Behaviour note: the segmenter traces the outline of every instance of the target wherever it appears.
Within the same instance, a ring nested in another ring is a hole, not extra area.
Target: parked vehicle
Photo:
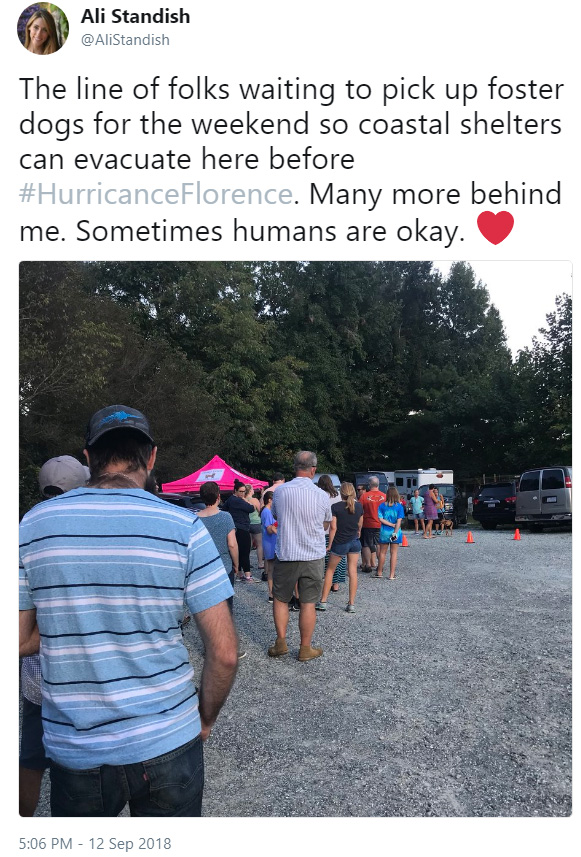
[[[361,484],[365,485],[365,489],[368,490],[369,478],[373,476],[377,477],[379,481],[378,490],[386,494],[390,484],[392,485],[395,483],[394,472],[380,471],[364,471],[354,473],[354,484],[357,488],[357,485]]]
[[[193,512],[197,510],[206,508],[205,504],[194,499],[187,495],[172,493],[166,493],[162,492],[157,495],[160,499],[162,499],[172,504],[189,510]]]
[[[341,481],[337,474],[327,474],[330,476],[333,486],[338,492],[340,491]],[[314,484],[318,485],[319,478],[325,474],[316,472],[313,478]]]
[[[553,466],[529,470],[521,474],[517,496],[515,523],[527,526],[530,531],[542,530],[543,525],[557,525],[570,523],[572,519],[572,466]]]
[[[495,529],[498,524],[514,524],[516,511],[517,487],[516,481],[490,483],[482,487],[473,499],[473,509],[472,514],[475,520],[481,523],[483,529],[490,530]]]
[[[462,524],[467,524],[467,501],[462,495],[458,487],[452,484],[438,484],[430,482],[418,488],[420,496],[424,498],[429,489],[429,484],[433,484],[437,487],[439,492],[444,498],[444,517],[452,520],[455,528]],[[408,498],[407,507],[407,518],[410,522],[414,520],[411,502]]]

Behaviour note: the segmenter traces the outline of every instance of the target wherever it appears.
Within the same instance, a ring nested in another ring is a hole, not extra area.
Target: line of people
[[[52,816],[117,815],[127,802],[133,816],[200,815],[203,790],[203,742],[207,739],[234,680],[239,659],[246,655],[239,647],[233,620],[233,581],[253,582],[249,556],[253,538],[273,609],[276,638],[267,655],[276,659],[290,652],[286,641],[290,605],[299,612],[299,662],[320,658],[323,648],[313,644],[317,611],[325,611],[329,594],[348,578],[347,614],[355,613],[358,561],[362,554],[363,569],[381,580],[389,551],[389,579],[394,580],[404,512],[396,488],[380,493],[376,479],[357,497],[353,484],[344,481],[338,495],[328,477],[313,484],[318,459],[312,451],[300,451],[294,459],[295,478],[286,483],[280,472],[258,500],[250,486],[236,482],[233,493],[222,505],[219,485],[205,482],[200,492],[205,507],[195,513],[170,505],[147,489],[158,453],[147,419],[141,412],[120,404],[99,410],[90,420],[85,437],[85,454],[90,472],[70,456],[41,470],[43,495],[53,498],[32,508],[21,521],[20,572],[20,655],[24,657],[23,686],[25,701],[21,750],[21,814],[34,814],[43,769],[50,766]],[[193,671],[182,637],[184,605],[194,618],[204,646],[204,665],[197,689],[193,684]]]

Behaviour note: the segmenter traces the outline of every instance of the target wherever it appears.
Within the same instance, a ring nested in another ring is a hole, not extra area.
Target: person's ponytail
[[[355,489],[352,483],[347,482],[343,482],[340,489],[341,497],[345,502],[347,510],[350,514],[354,514],[355,510],[355,500],[356,496]]]

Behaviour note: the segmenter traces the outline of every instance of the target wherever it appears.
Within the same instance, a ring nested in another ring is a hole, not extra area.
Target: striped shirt
[[[324,523],[332,520],[330,499],[328,494],[316,486],[309,477],[297,477],[292,480],[279,486],[273,496],[272,513],[278,524],[276,555],[280,561],[307,561],[324,558],[326,552]]]
[[[215,605],[234,594],[218,552],[201,519],[140,489],[123,490],[80,488],[33,508],[21,521],[20,576],[20,610],[36,609],[41,642],[42,710],[46,756],[72,769],[85,769],[107,764],[130,764],[168,753],[193,739],[200,731],[197,693],[180,626],[184,596],[192,615]]]

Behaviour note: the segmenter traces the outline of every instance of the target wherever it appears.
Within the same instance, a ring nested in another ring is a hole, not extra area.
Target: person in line
[[[197,516],[202,519],[215,544],[232,586],[238,571],[239,554],[235,533],[235,525],[231,515],[227,512],[220,510],[219,505],[221,501],[220,488],[216,482],[210,481],[202,484],[200,488],[200,496],[205,508],[196,511]],[[239,661],[246,656],[246,651],[239,648],[238,653]],[[233,595],[227,601],[231,613],[233,613]]]
[[[286,638],[289,616],[289,601],[297,584],[300,598],[299,628],[301,640],[298,661],[307,661],[322,656],[323,648],[311,646],[316,620],[315,605],[320,598],[324,571],[325,543],[325,531],[329,526],[332,516],[328,495],[317,487],[312,481],[316,471],[317,456],[311,451],[299,451],[294,458],[295,479],[276,488],[272,503],[272,512],[278,523],[277,546],[273,574],[273,616],[277,635],[275,643],[267,650],[270,657],[279,657],[288,653]]]
[[[347,559],[345,555],[340,560],[335,569],[332,580],[331,592],[339,592],[339,583],[345,583],[347,570]],[[341,499],[333,484],[330,475],[324,474],[319,477],[318,484],[319,488],[326,491],[329,496],[331,505]],[[325,534],[327,552],[325,558],[325,579],[330,557],[329,550],[329,533]]]
[[[234,521],[236,528],[235,532],[239,553],[239,566],[237,579],[246,583],[253,583],[256,579],[251,575],[250,560],[251,541],[250,526],[250,515],[254,510],[254,506],[245,500],[246,486],[240,481],[236,479],[234,483],[234,491],[221,506],[222,510],[230,513]]]
[[[437,504],[438,499],[436,490],[434,484],[430,484],[424,498],[424,513],[426,521],[426,526],[423,538],[434,538],[432,532],[433,522],[438,520]]]
[[[88,425],[84,450],[91,472],[90,484],[35,507],[21,521],[20,570],[20,644],[24,649],[41,640],[42,702],[45,753],[50,760],[52,817],[117,816],[128,801],[132,816],[200,816],[203,791],[203,742],[207,739],[234,680],[238,662],[236,633],[226,600],[234,593],[217,550],[201,519],[150,494],[144,487],[158,454],[147,419],[140,411],[124,405],[114,405],[94,413]],[[206,649],[198,691],[180,628],[184,593]]]
[[[347,613],[355,613],[355,600],[357,588],[357,564],[361,548],[360,538],[363,520],[363,505],[355,499],[355,489],[352,483],[342,482],[340,493],[341,500],[331,505],[332,518],[329,534],[329,544],[328,548],[330,556],[326,572],[321,598],[316,606],[318,610],[326,611],[326,601],[331,588],[334,572],[341,558],[347,557],[349,580],[349,599],[346,609]]]
[[[24,47],[31,52],[40,55],[45,55],[54,53],[60,49],[60,47],[54,18],[49,12],[41,8],[34,12],[30,17],[26,25],[25,34],[25,42]]]
[[[257,555],[257,566],[259,570],[263,572],[262,579],[266,580],[264,572],[264,559],[262,541],[262,530],[260,514],[261,506],[260,500],[255,497],[254,488],[249,484],[245,484],[245,490],[244,499],[254,507],[254,511],[250,513],[249,519],[250,523],[251,545],[256,551]]]
[[[386,495],[379,490],[379,478],[373,475],[369,479],[369,490],[363,493],[360,498],[363,509],[362,548],[362,572],[371,573],[377,566],[377,546],[379,539],[380,524],[377,515],[378,506],[386,500]]]
[[[401,523],[404,517],[404,513],[401,505],[399,493],[395,487],[391,486],[388,490],[386,502],[381,504],[378,510],[378,515],[381,526],[379,541],[379,559],[378,568],[372,577],[382,578],[388,547],[390,551],[390,567],[389,580],[395,579],[395,575],[397,563],[398,548],[402,541]]]
[[[411,498],[411,504],[415,530],[415,534],[419,536],[419,524],[421,523],[423,533],[425,533],[426,528],[423,509],[424,505],[424,501],[420,494],[418,489],[416,489]]]
[[[273,480],[271,485],[267,486],[264,490],[263,495],[264,499],[264,492],[269,491],[275,491],[279,487],[285,483],[285,479],[284,475],[280,472],[275,472],[273,475]]]
[[[444,511],[445,505],[444,496],[439,491],[439,489],[435,488],[435,493],[437,497],[437,507],[438,519],[436,527],[436,534],[442,535],[444,530]]]
[[[44,771],[50,766],[45,754],[43,743],[43,729],[41,711],[42,701],[40,656],[36,653],[22,659],[21,677],[22,697],[22,719],[21,744],[19,762],[19,813],[21,817],[32,817],[38,804]],[[38,477],[41,494],[45,501],[86,484],[88,475],[83,465],[75,457],[64,455],[47,460],[40,469]]]
[[[276,550],[277,530],[277,523],[272,513],[272,503],[274,491],[267,491],[263,493],[263,498],[264,505],[261,513],[262,539],[264,553],[265,571],[267,578],[269,595],[268,598],[269,603],[273,603],[273,569]]]

